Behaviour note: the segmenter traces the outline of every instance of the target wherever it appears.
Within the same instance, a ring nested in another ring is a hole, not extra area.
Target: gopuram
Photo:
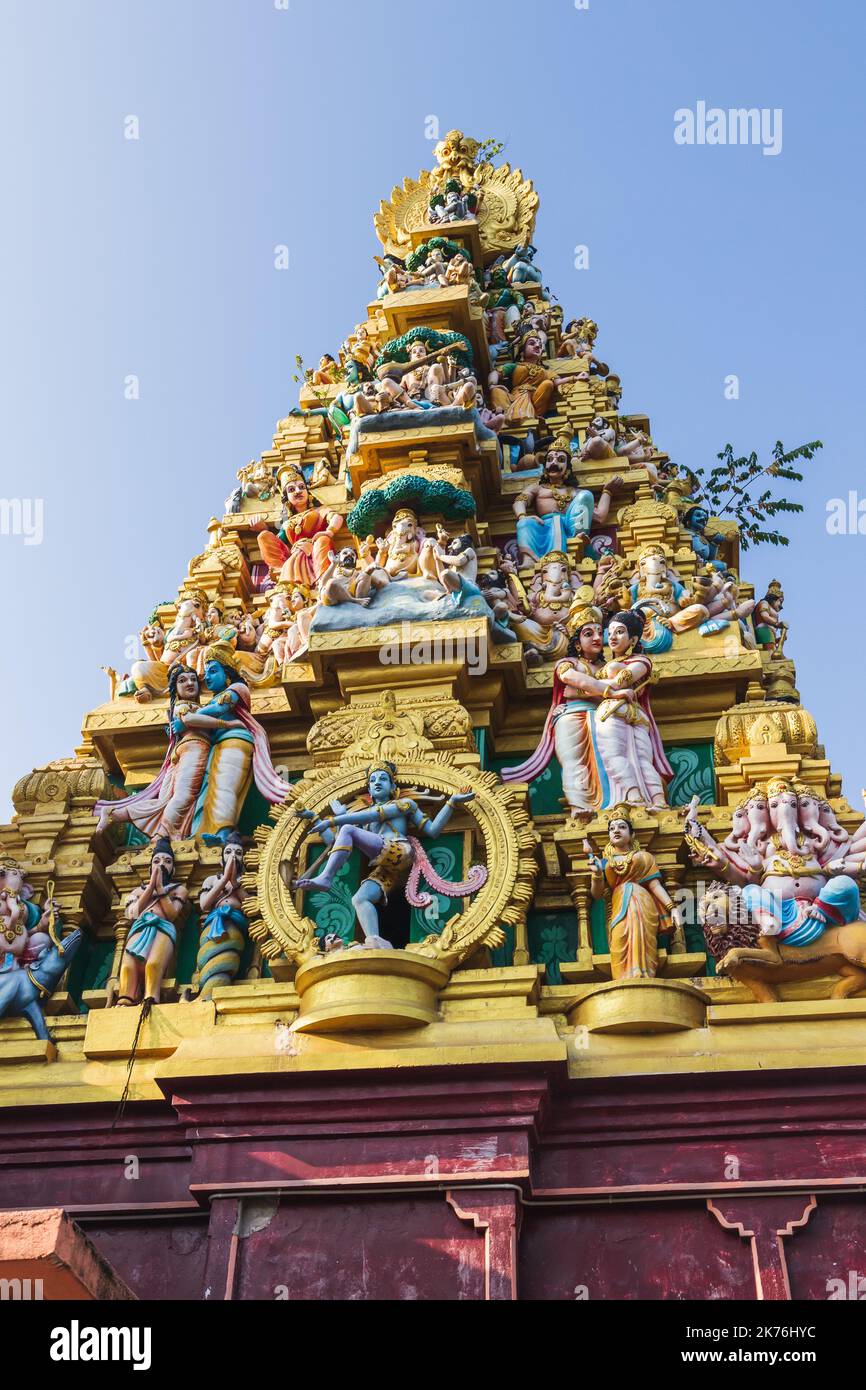
[[[533,184],[479,143],[453,131],[436,149],[436,167],[396,187],[374,219],[381,250],[362,320],[300,377],[301,392],[263,455],[242,469],[171,600],[147,615],[137,661],[110,676],[110,699],[85,717],[79,748],[18,781],[11,824],[0,826],[0,1143],[4,1217],[26,1228],[36,1212],[59,1211],[71,1255],[42,1262],[73,1277],[75,1241],[86,1237],[102,1266],[101,1292],[80,1275],[87,1296],[194,1300],[423,1299],[826,1299],[829,1282],[863,1266],[866,1245],[866,925],[861,910],[866,824],[845,798],[799,695],[780,582],[757,594],[740,567],[743,536],[654,441],[648,416],[621,413],[624,384],[599,355],[597,323],[567,316],[545,284]]]

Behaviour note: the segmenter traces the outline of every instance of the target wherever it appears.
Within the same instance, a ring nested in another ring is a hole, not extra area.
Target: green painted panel
[[[685,806],[697,795],[702,804],[712,805],[715,801],[715,776],[713,742],[700,742],[692,745],[670,747],[666,750],[669,762],[674,770],[675,776],[668,790],[668,798],[670,806]]]
[[[563,795],[561,768],[556,760],[552,759],[546,770],[530,784],[530,806],[533,816],[557,815],[563,813],[561,802]],[[490,770],[497,774],[504,768],[515,764],[515,756],[507,758],[498,758],[490,761]]]
[[[527,919],[527,934],[530,958],[533,963],[545,965],[547,983],[557,985],[562,983],[560,968],[562,963],[576,961],[578,949],[578,927],[576,915],[571,909],[557,912],[531,912]]]
[[[412,908],[411,915],[410,942],[420,942],[430,935],[439,934],[450,920],[462,910],[462,899],[451,899],[435,892],[422,880],[420,887],[422,892],[429,892],[433,900],[431,906],[425,909]],[[442,835],[438,840],[425,842],[425,851],[435,871],[446,881],[459,882],[463,877],[463,834]]]

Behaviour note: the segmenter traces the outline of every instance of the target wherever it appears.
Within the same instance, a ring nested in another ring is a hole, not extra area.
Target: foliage
[[[330,402],[330,396],[326,389],[313,381],[314,374],[313,369],[305,368],[303,356],[296,354],[295,361],[298,371],[292,375],[292,380],[298,384],[305,384],[322,406],[328,406]],[[337,370],[336,374],[338,379],[344,377],[344,369],[335,363]]]
[[[790,539],[777,530],[768,528],[767,524],[780,514],[802,513],[804,509],[801,504],[774,495],[772,485],[760,491],[754,491],[764,479],[781,479],[791,482],[803,482],[803,475],[795,466],[801,461],[810,461],[823,446],[819,440],[787,450],[780,441],[773,447],[771,463],[763,465],[755,452],[747,456],[736,457],[732,445],[728,444],[718,456],[719,464],[707,473],[705,469],[683,470],[696,479],[700,490],[694,502],[705,504],[712,515],[720,519],[729,518],[734,519],[739,527],[743,551],[765,542],[774,546],[789,546]]]
[[[430,354],[446,347],[453,348],[452,355],[460,367],[472,368],[473,364],[472,345],[463,334],[455,332],[445,332],[419,325],[400,337],[385,344],[375,363],[376,371],[390,363],[407,363],[409,359],[409,350],[416,341],[424,341]]]
[[[348,529],[357,537],[364,538],[374,533],[377,526],[389,520],[394,513],[401,508],[410,509],[419,514],[429,514],[453,521],[464,521],[474,516],[476,509],[473,496],[442,479],[435,480],[416,475],[398,477],[383,488],[373,489],[364,494],[347,518]]]
[[[447,262],[459,255],[467,260],[471,259],[467,249],[447,237],[434,237],[418,245],[417,249],[408,257],[405,263],[407,270],[414,272],[426,263],[429,256],[433,250],[441,249]]]

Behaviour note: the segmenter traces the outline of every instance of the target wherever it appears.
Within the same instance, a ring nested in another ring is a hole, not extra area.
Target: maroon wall
[[[834,1279],[866,1293],[866,1068],[694,1078],[639,1078],[608,1082],[572,1080],[559,1067],[504,1067],[345,1075],[330,1080],[300,1075],[253,1082],[243,1077],[173,1081],[164,1103],[130,1106],[119,1121],[114,1106],[21,1110],[0,1115],[0,1170],[5,1207],[65,1206],[128,1285],[146,1299],[322,1299],[827,1299]]]

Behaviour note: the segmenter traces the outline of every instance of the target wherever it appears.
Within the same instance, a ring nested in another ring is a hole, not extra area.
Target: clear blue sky
[[[178,586],[241,467],[271,444],[274,423],[296,402],[292,360],[335,350],[374,292],[372,212],[397,181],[432,163],[424,119],[507,141],[506,156],[534,179],[543,200],[537,235],[543,272],[569,314],[591,314],[601,325],[599,351],[624,380],[624,411],[648,411],[657,443],[685,464],[707,464],[728,440],[741,451],[821,437],[827,446],[807,484],[789,552],[754,553],[745,571],[760,588],[775,575],[784,579],[801,690],[853,801],[866,778],[861,602],[866,537],[826,535],[826,503],[862,482],[864,17],[862,0],[591,0],[588,12],[568,0],[405,1],[291,0],[287,11],[265,0],[0,0],[0,126],[3,162],[0,497],[44,499],[43,545],[0,535],[0,574],[7,626],[0,781],[0,816],[8,816],[10,787],[23,772],[74,749],[83,713],[106,697],[102,663],[127,670],[123,643]],[[752,147],[677,147],[673,112],[703,100],[710,106],[782,108],[783,152],[771,159]],[[290,246],[291,270],[274,270],[274,245]],[[575,245],[590,246],[591,270],[574,270]],[[740,401],[724,399],[727,375],[741,377]],[[124,399],[124,378],[140,377],[140,400]],[[140,140],[123,139],[126,116],[139,117]]]

